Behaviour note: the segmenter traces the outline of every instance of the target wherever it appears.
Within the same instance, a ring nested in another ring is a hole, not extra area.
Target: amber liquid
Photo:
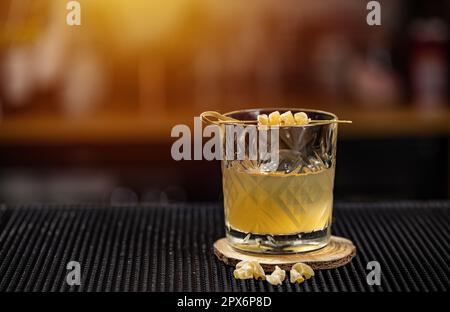
[[[255,173],[243,172],[233,168],[222,168],[223,174],[224,202],[226,222],[228,227],[244,233],[278,235],[287,235],[319,231],[327,228],[331,222],[332,213],[334,175],[334,167],[320,171],[302,174],[268,173]]]

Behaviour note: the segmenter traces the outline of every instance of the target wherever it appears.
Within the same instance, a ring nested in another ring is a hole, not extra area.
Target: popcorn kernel
[[[233,274],[236,280],[237,279],[249,279],[253,278],[253,268],[249,265],[248,264],[234,270]]]
[[[290,282],[293,283],[300,283],[304,282],[305,279],[303,278],[302,274],[295,270],[291,270],[290,273]]]
[[[257,116],[258,125],[269,125],[269,118],[266,114],[262,114]]]
[[[312,268],[308,265],[304,263],[297,263],[293,265],[291,270],[295,270],[302,274],[307,279],[312,278],[310,277],[314,276],[314,272]]]
[[[243,260],[236,264],[236,269],[234,272],[234,277],[237,279],[247,279],[251,278],[260,279],[264,280],[266,276],[264,271],[262,267],[257,261],[253,261]]]
[[[279,112],[277,111],[276,111],[269,114],[269,121],[270,125],[280,125],[281,121],[281,117]]]
[[[288,111],[280,115],[281,120],[281,124],[284,125],[295,125],[296,123],[291,111]]]
[[[266,279],[270,284],[275,285],[281,285],[285,278],[286,274],[286,272],[278,267],[277,265],[271,275],[267,275],[266,278]]]
[[[302,112],[297,112],[299,113],[295,113],[294,118],[297,125],[305,125],[309,123],[309,119],[306,113]]]
[[[312,268],[306,264],[302,263],[297,263],[292,266],[290,273],[290,279],[291,283],[300,283],[307,279],[312,278],[310,277],[314,276],[314,272]]]

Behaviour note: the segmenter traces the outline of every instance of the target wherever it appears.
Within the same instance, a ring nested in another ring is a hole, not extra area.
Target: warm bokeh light
[[[424,166],[411,181],[430,180],[441,182],[420,192],[418,187],[412,193],[448,195],[447,140],[450,133],[449,84],[449,3],[444,1],[382,0],[382,26],[370,26],[366,24],[367,1],[351,0],[224,1],[220,0],[81,0],[81,26],[66,25],[66,0],[7,0],[0,3],[0,170],[7,169],[15,177],[15,164],[33,172],[43,167],[44,175],[61,159],[64,170],[72,170],[75,162],[82,169],[102,162],[103,153],[123,155],[102,172],[94,174],[105,181],[105,190],[113,187],[112,179],[130,188],[150,189],[149,194],[160,194],[162,189],[181,189],[183,194],[200,193],[191,186],[199,166],[187,163],[182,169],[168,159],[167,146],[171,141],[170,130],[177,123],[192,124],[192,117],[206,110],[228,111],[253,107],[300,107],[327,110],[354,122],[352,126],[340,128],[340,139],[351,141],[350,148],[369,148],[363,155],[373,155],[374,173],[400,170],[391,163],[383,163],[381,152],[352,141],[362,140],[413,140],[414,144],[404,143],[411,164],[419,163]],[[362,177],[338,179],[347,189],[356,196],[396,194],[385,189],[381,181],[364,182]],[[141,159],[140,166],[131,177],[118,176],[117,170],[127,161],[133,164],[142,151],[122,147],[131,144],[142,146],[145,151],[156,150],[155,160]],[[56,160],[47,153],[36,153],[36,145],[45,150],[55,146]],[[84,151],[84,147],[115,146],[111,151]],[[26,154],[44,158],[36,163],[26,161]],[[434,141],[422,149],[421,139]],[[0,178],[0,198],[3,184],[10,178]],[[430,163],[436,164],[428,172],[424,165]],[[419,155],[416,150],[427,150]],[[156,172],[152,178],[147,172]],[[205,188],[211,187],[206,179]],[[354,166],[349,159],[347,166]]]

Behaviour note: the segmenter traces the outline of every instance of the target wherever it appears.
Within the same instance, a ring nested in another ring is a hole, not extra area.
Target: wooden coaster
[[[356,248],[350,240],[340,237],[332,236],[328,245],[318,250],[303,253],[279,255],[269,254],[248,253],[235,249],[230,246],[225,238],[221,238],[214,243],[214,252],[218,259],[228,265],[234,266],[239,262],[243,260],[251,260],[258,261],[265,271],[272,272],[276,265],[285,270],[290,270],[293,264],[300,262],[310,265],[314,270],[321,269],[330,269],[342,266],[350,262],[356,253]]]

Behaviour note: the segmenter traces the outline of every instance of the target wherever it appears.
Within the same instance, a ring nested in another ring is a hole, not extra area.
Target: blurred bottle
[[[10,112],[20,111],[25,107],[31,103],[31,97],[34,91],[33,85],[34,81],[33,75],[30,73],[32,50],[32,42],[39,31],[41,31],[41,24],[39,19],[34,13],[38,8],[32,3],[27,3],[27,1],[2,1],[0,19],[2,26],[0,30],[1,43],[0,56],[0,97],[3,103],[3,108],[6,115]]]
[[[5,102],[5,108],[16,110],[20,109],[28,105],[33,91],[33,78],[30,74],[30,69],[31,65],[30,58],[31,52],[29,47],[24,45],[25,46],[18,46],[10,48],[6,53],[2,61],[1,68],[2,69],[0,78],[1,84],[2,97]]]
[[[386,43],[382,42],[376,42],[368,45],[367,49],[363,56],[354,56],[349,66],[348,72],[349,80],[349,93],[357,103],[366,107],[385,107],[397,105],[401,102],[403,87],[392,66],[391,57]]]
[[[410,68],[410,77],[412,86],[413,102],[422,107],[432,107],[443,106],[447,101],[448,76],[447,69],[447,52],[448,34],[447,25],[442,19],[432,18],[427,19],[420,19],[416,20],[411,24],[410,29],[411,43],[409,64]]]
[[[68,62],[62,78],[60,99],[65,117],[74,119],[88,116],[95,111],[96,106],[104,100],[105,88],[106,79],[102,62],[99,56],[94,49],[90,49],[89,45],[80,51],[73,51],[70,62]]]
[[[61,25],[61,21],[65,15],[65,10],[61,8],[61,3],[56,0],[44,0],[39,2],[23,1],[10,1],[9,8],[5,15],[4,27],[0,32],[7,38],[5,48],[1,55],[0,64],[0,96],[4,102],[5,114],[33,109],[40,109],[51,108],[51,104],[56,92],[65,60],[67,41],[67,33]]]

